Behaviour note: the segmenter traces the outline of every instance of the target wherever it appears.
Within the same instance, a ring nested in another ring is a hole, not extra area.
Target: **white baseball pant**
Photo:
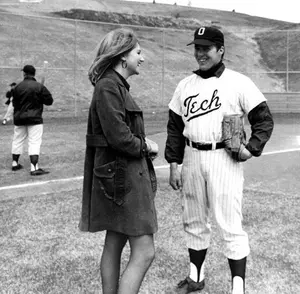
[[[13,119],[13,112],[14,110],[12,102],[8,105],[7,110],[5,116],[4,115],[3,120],[5,119],[7,122]]]
[[[40,153],[40,147],[42,142],[43,128],[43,124],[37,124],[39,125],[18,126],[14,126],[14,135],[12,145],[12,154],[21,154],[23,153],[24,145],[26,138],[28,138],[28,152],[29,156],[32,155],[39,155]]]
[[[219,149],[211,151],[201,151],[187,145],[185,149],[184,159],[181,172],[183,185],[182,195],[183,215],[183,223],[186,234],[187,247],[196,250],[200,250],[208,248],[210,243],[211,227],[209,222],[211,213],[215,220],[224,243],[224,254],[227,258],[236,260],[241,259],[248,255],[250,251],[247,233],[242,228],[242,208],[243,186],[244,179],[243,174],[243,167],[241,163],[236,162],[228,155],[224,149]]]

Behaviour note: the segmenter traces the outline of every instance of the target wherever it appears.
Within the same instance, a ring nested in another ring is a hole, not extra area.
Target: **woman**
[[[154,248],[153,235],[157,230],[157,220],[154,200],[156,189],[156,179],[151,159],[158,151],[157,144],[153,143],[145,138],[143,115],[141,110],[131,96],[129,90],[128,77],[139,74],[139,69],[144,60],[141,53],[141,49],[136,37],[130,29],[117,29],[108,33],[100,43],[96,57],[89,70],[89,78],[94,87],[93,99],[90,106],[86,142],[86,155],[85,159],[82,210],[81,220],[79,226],[80,230],[93,232],[106,230],[105,242],[101,260],[101,272],[103,293],[133,294],[138,292],[143,279],[154,258],[155,252]],[[119,282],[120,270],[120,262],[122,251],[127,241],[129,241],[131,252],[130,259]]]

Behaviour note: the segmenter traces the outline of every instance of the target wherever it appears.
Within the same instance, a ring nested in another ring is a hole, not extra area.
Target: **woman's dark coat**
[[[130,236],[136,236],[155,233],[157,229],[157,221],[154,200],[156,189],[156,178],[152,163],[146,151],[145,134],[142,112],[129,93],[129,85],[123,77],[113,70],[108,70],[96,84],[89,112],[86,142],[86,152],[84,170],[84,175],[81,219],[79,226],[80,230],[93,232],[107,230],[123,233]]]

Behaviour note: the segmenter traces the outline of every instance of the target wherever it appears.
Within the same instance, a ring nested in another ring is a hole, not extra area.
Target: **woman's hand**
[[[146,150],[150,156],[153,161],[158,155],[159,147],[158,149],[158,144],[151,140],[147,138],[145,138],[145,140],[147,148]]]

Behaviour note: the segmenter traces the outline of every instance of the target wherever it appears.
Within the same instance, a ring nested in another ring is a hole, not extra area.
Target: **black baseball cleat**
[[[20,164],[19,164],[15,166],[12,166],[12,171],[16,171],[21,169],[24,167]]]
[[[46,171],[40,168],[34,171],[32,171],[31,170],[30,175],[35,176],[37,176],[47,174],[50,172],[48,171]]]
[[[205,285],[205,281],[203,280],[200,282],[196,282],[191,279],[192,278],[187,277],[182,281],[180,281],[177,285],[177,293],[187,294],[188,293],[197,292],[203,290],[203,289]]]

